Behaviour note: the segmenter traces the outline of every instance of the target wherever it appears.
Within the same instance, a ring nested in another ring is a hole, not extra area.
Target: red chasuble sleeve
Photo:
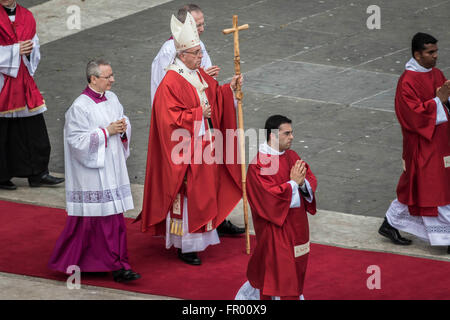
[[[315,194],[317,187],[317,180],[311,169],[309,165],[305,162],[306,169],[307,169],[305,178],[309,183],[314,194],[313,197],[313,201],[310,203],[304,199],[302,199],[302,205],[304,205],[306,211],[313,215],[316,214],[316,201]],[[287,153],[289,157],[291,165],[293,166],[297,160],[301,160],[297,153],[291,150],[287,150]]]
[[[168,71],[155,94],[152,111],[148,149],[146,176],[144,190],[143,210],[137,220],[142,219],[141,230],[145,232],[161,234],[165,233],[165,218],[186,176],[189,219],[189,232],[200,232],[208,222],[212,221],[214,228],[223,221],[238,202],[241,196],[240,187],[235,182],[239,177],[234,177],[234,171],[222,164],[213,163],[195,162],[196,149],[200,148],[201,155],[208,144],[199,133],[203,113],[197,93],[194,87],[175,71]],[[231,90],[225,86],[220,86],[209,76],[204,76],[209,86],[206,92],[211,106],[212,114],[212,121],[217,130],[223,130],[228,126],[236,126],[236,119],[235,110],[230,114],[230,103],[233,99]]]
[[[274,156],[258,154],[258,160],[256,164],[250,164],[247,176],[248,183],[247,188],[250,203],[260,217],[276,225],[281,227],[284,223],[290,209],[290,205],[292,198],[292,187],[288,182],[290,179],[290,170],[297,160],[302,160],[294,151],[287,150],[285,157]],[[266,160],[272,158],[278,158],[280,167],[278,173],[274,175],[267,175],[261,174],[263,169],[271,166],[271,163]],[[305,163],[307,170],[306,178],[310,184],[314,193],[317,187],[317,181],[314,175],[311,171],[308,164]],[[311,205],[304,199],[302,199],[302,206],[307,206],[307,211],[312,214],[316,214],[315,201],[315,196]],[[284,158],[288,162],[283,162]]]
[[[214,228],[218,227],[225,219],[234,208],[242,197],[242,180],[240,159],[238,147],[238,135],[236,134],[237,124],[236,108],[232,91],[229,83],[221,85],[200,67],[199,71],[208,84],[209,88],[206,93],[212,107],[211,109],[212,113],[211,117],[214,128],[220,130],[223,140],[222,157],[224,163],[219,165],[219,170],[217,196],[218,214],[213,224]]]
[[[292,190],[291,186],[287,181],[280,183],[272,176],[266,175],[260,175],[258,171],[261,169],[255,165],[250,165],[247,176],[247,189],[252,208],[252,212],[257,212],[258,216],[280,227],[284,224],[289,211],[292,197]]]
[[[219,85],[217,81],[206,73],[203,69],[199,69],[202,76],[207,82],[210,89],[206,92],[209,102],[214,101],[216,106],[220,106],[217,108],[212,108],[212,119],[214,128],[218,128],[221,132],[224,138],[223,161],[225,165],[226,171],[223,172],[226,180],[231,179],[239,189],[239,193],[242,193],[242,180],[239,151],[238,148],[238,135],[236,134],[237,124],[236,110],[234,102],[234,98],[229,84]]]
[[[399,80],[395,101],[396,108],[395,108],[398,119],[404,129],[416,133],[428,140],[432,138],[436,124],[436,112],[437,106],[434,100],[435,96],[435,92],[421,88],[421,84],[417,83],[415,77],[409,73],[414,71],[410,71],[403,74]],[[425,78],[429,86],[434,88],[434,80]]]

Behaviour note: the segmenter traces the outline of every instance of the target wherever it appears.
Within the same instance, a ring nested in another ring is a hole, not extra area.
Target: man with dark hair
[[[280,125],[285,124],[291,124],[292,122],[290,119],[284,116],[280,115],[276,115],[269,117],[266,121],[265,126],[267,143],[268,142],[269,142],[272,131],[280,130],[279,129]]]
[[[247,180],[247,186],[248,198],[251,209],[257,242],[256,246],[248,264],[247,274],[248,280],[241,288],[236,296],[237,300],[271,299],[294,300],[303,299],[303,287],[310,247],[309,242],[309,230],[307,213],[316,214],[316,202],[314,194],[317,186],[316,178],[308,166],[298,155],[295,151],[290,150],[294,136],[290,119],[280,115],[275,115],[268,118],[265,125],[265,129],[267,133],[267,142],[260,145],[258,154],[248,167]]]
[[[173,63],[176,56],[176,50],[173,37],[170,37],[163,45],[158,53],[152,62],[151,77],[151,104],[152,106],[156,91],[166,73],[166,68]],[[189,12],[193,17],[196,23],[198,34],[201,35],[205,29],[205,22],[204,15],[200,7],[194,4],[186,4],[179,9],[177,13],[177,19],[181,22],[185,22],[187,12]],[[218,76],[220,69],[218,66],[213,66],[210,58],[206,50],[204,43],[200,41],[203,56],[201,62],[201,66],[205,71],[209,75],[216,78]]]
[[[397,198],[391,203],[383,223],[379,229],[379,233],[399,245],[411,245],[411,240],[403,238],[397,229],[413,234],[432,245],[448,246],[448,254],[450,252],[450,130],[448,109],[450,92],[450,83],[441,71],[435,67],[438,56],[437,40],[429,34],[417,33],[412,39],[412,52],[413,56],[406,65],[406,69],[399,79],[395,99],[395,111],[402,130],[403,140],[403,171],[397,186]]]
[[[414,36],[412,40],[411,52],[413,57],[415,56],[415,52],[420,52],[426,49],[425,45],[428,44],[437,44],[437,39],[430,35],[425,33],[417,32]]]
[[[66,273],[69,266],[76,265],[84,272],[103,272],[112,271],[114,282],[126,282],[139,279],[140,275],[131,270],[128,257],[126,228],[123,213],[134,208],[126,163],[130,150],[131,126],[117,97],[110,89],[115,80],[110,63],[101,59],[91,61],[87,64],[86,73],[88,84],[83,92],[73,103],[65,114],[64,139],[64,154],[66,178],[66,208],[68,215],[65,228],[57,241],[48,265],[50,269]]]
[[[29,186],[34,187],[61,184],[65,179],[51,176],[48,169],[51,147],[43,114],[47,109],[43,98],[35,82],[33,77],[40,60],[39,40],[36,33],[36,22],[31,12],[18,4],[13,0],[0,0],[0,153],[0,189],[13,190],[17,189],[16,185],[10,179],[14,177],[28,178]]]

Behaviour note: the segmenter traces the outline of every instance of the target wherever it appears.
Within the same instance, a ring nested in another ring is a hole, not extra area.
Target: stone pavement
[[[411,36],[419,30],[432,32],[439,40],[440,58],[439,65],[445,72],[450,65],[450,46],[448,32],[436,19],[450,7],[449,1],[430,1],[426,6],[418,1],[378,1],[381,11],[381,29],[369,30],[366,25],[368,1],[333,0],[329,1],[260,0],[232,1],[202,0],[197,2],[205,11],[207,27],[202,37],[214,63],[222,67],[219,79],[222,83],[233,75],[233,37],[222,35],[221,30],[230,26],[232,14],[239,14],[239,23],[248,23],[251,27],[240,34],[242,69],[245,77],[244,92],[244,107],[245,129],[261,128],[269,115],[276,113],[286,114],[293,119],[296,139],[293,146],[312,167],[319,180],[318,198],[321,208],[326,210],[381,217],[395,196],[395,189],[401,170],[401,134],[393,109],[393,99],[396,82],[410,56],[409,49]],[[116,80],[113,90],[119,97],[133,125],[132,154],[128,162],[130,177],[133,183],[143,184],[144,179],[150,117],[149,99],[150,65],[161,44],[170,37],[169,23],[170,15],[185,1],[175,0],[123,17],[122,10],[115,11],[114,2],[103,0],[104,8],[97,16],[117,14],[118,19],[91,27],[61,38],[57,31],[65,32],[65,23],[51,32],[58,39],[42,45],[42,60],[36,75],[38,86],[43,91],[49,110],[45,115],[52,145],[51,171],[63,173],[62,131],[65,111],[86,85],[84,73],[86,62],[93,57],[101,56],[111,61]],[[46,6],[46,2],[31,9],[43,20],[39,21],[44,26],[47,22],[46,17],[69,16],[60,6]],[[83,11],[94,0],[72,0],[81,7],[81,26],[91,25],[92,13]],[[140,11],[141,6],[127,6]]]
[[[205,12],[207,26],[202,38],[214,63],[222,68],[219,80],[225,83],[233,74],[233,37],[222,35],[221,30],[230,27],[233,14],[238,14],[240,24],[248,23],[251,28],[240,33],[242,69],[244,76],[244,116],[246,129],[262,127],[266,118],[273,113],[283,113],[292,119],[296,138],[293,147],[311,166],[318,179],[318,215],[310,217],[312,242],[345,247],[396,253],[449,261],[444,247],[431,247],[417,240],[410,247],[396,247],[376,233],[390,202],[395,198],[395,189],[401,170],[401,133],[393,110],[393,99],[397,80],[410,56],[410,40],[417,31],[429,32],[439,39],[440,59],[437,65],[447,74],[450,67],[450,40],[448,28],[441,22],[450,8],[450,1],[432,0],[425,3],[417,0],[377,1],[323,0],[197,0]],[[131,142],[132,152],[128,162],[136,209],[126,214],[133,218],[140,208],[145,170],[150,114],[150,64],[161,45],[170,35],[169,18],[185,1],[55,0],[18,0],[32,10],[36,18],[41,42],[42,59],[35,77],[49,107],[45,115],[52,146],[51,171],[63,175],[64,169],[62,135],[65,111],[85,86],[84,68],[89,59],[100,56],[112,62],[116,80],[113,90],[119,97],[132,124],[133,134]],[[0,277],[0,299],[79,299],[161,299],[165,297],[142,295],[101,288],[84,287],[78,292],[69,291],[63,283],[2,273]],[[23,179],[16,179],[19,189],[14,192],[0,191],[0,199],[64,208],[64,187],[29,189]],[[366,21],[370,15],[366,10],[373,3],[381,8],[381,29],[367,29]],[[80,8],[80,29],[68,30],[66,21],[71,15],[67,10],[73,4]],[[240,205],[232,212],[232,221],[242,225],[242,209]],[[257,149],[255,144],[249,146],[249,153]]]

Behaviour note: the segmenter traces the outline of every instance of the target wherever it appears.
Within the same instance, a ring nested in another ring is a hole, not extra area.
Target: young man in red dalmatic
[[[397,188],[397,198],[391,204],[386,214],[386,218],[379,230],[380,234],[392,240],[395,244],[404,245],[411,245],[411,240],[402,237],[397,229],[413,234],[433,245],[447,246],[450,254],[450,128],[448,111],[450,91],[450,83],[439,69],[435,68],[438,55],[437,40],[429,34],[417,33],[412,40],[412,57],[406,65],[406,69],[399,79],[395,99],[395,111],[402,129],[403,141],[403,172],[399,180]]]
[[[152,110],[148,150],[147,165],[142,212],[137,219],[142,220],[141,227],[142,231],[155,235],[166,235],[166,248],[176,246],[179,258],[188,264],[197,265],[202,263],[196,252],[205,250],[206,246],[220,243],[216,229],[238,203],[242,195],[240,166],[237,162],[236,138],[231,150],[235,152],[231,163],[225,163],[227,158],[225,142],[221,145],[213,136],[221,134],[224,141],[226,136],[226,129],[236,129],[236,116],[234,92],[237,80],[242,82],[242,78],[234,76],[230,84],[220,85],[200,67],[202,56],[202,52],[195,21],[191,14],[188,12],[184,24],[172,15],[171,28],[177,52],[177,56],[173,64],[169,66],[166,75],[156,91]],[[209,161],[203,156],[208,153],[218,157],[219,161]]]
[[[248,280],[241,288],[236,296],[236,300],[267,300],[271,299],[292,300],[303,299],[303,289],[310,247],[307,212],[316,214],[316,202],[314,194],[317,186],[316,178],[308,166],[298,155],[295,151],[290,150],[293,139],[293,132],[290,119],[280,115],[275,115],[268,118],[265,125],[267,133],[267,143],[260,145],[258,155],[248,167],[247,180],[247,186],[248,198],[251,209],[257,242],[256,246],[248,264],[247,274]]]
[[[50,143],[43,114],[47,110],[42,96],[34,81],[33,76],[40,61],[39,40],[36,34],[36,23],[31,12],[18,4],[13,0],[0,0],[0,153],[0,189],[14,190],[18,188],[9,180],[14,177],[28,178],[30,186],[37,187],[44,185],[55,185],[63,182],[64,178],[57,178],[49,175],[48,168],[50,153]]]

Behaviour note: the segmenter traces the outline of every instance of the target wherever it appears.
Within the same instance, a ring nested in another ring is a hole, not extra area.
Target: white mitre
[[[177,19],[174,15],[172,15],[171,22],[171,29],[172,35],[174,39],[174,43],[177,51],[181,51],[200,45],[200,41],[197,29],[195,20],[189,12],[187,12],[186,19],[184,24]]]

